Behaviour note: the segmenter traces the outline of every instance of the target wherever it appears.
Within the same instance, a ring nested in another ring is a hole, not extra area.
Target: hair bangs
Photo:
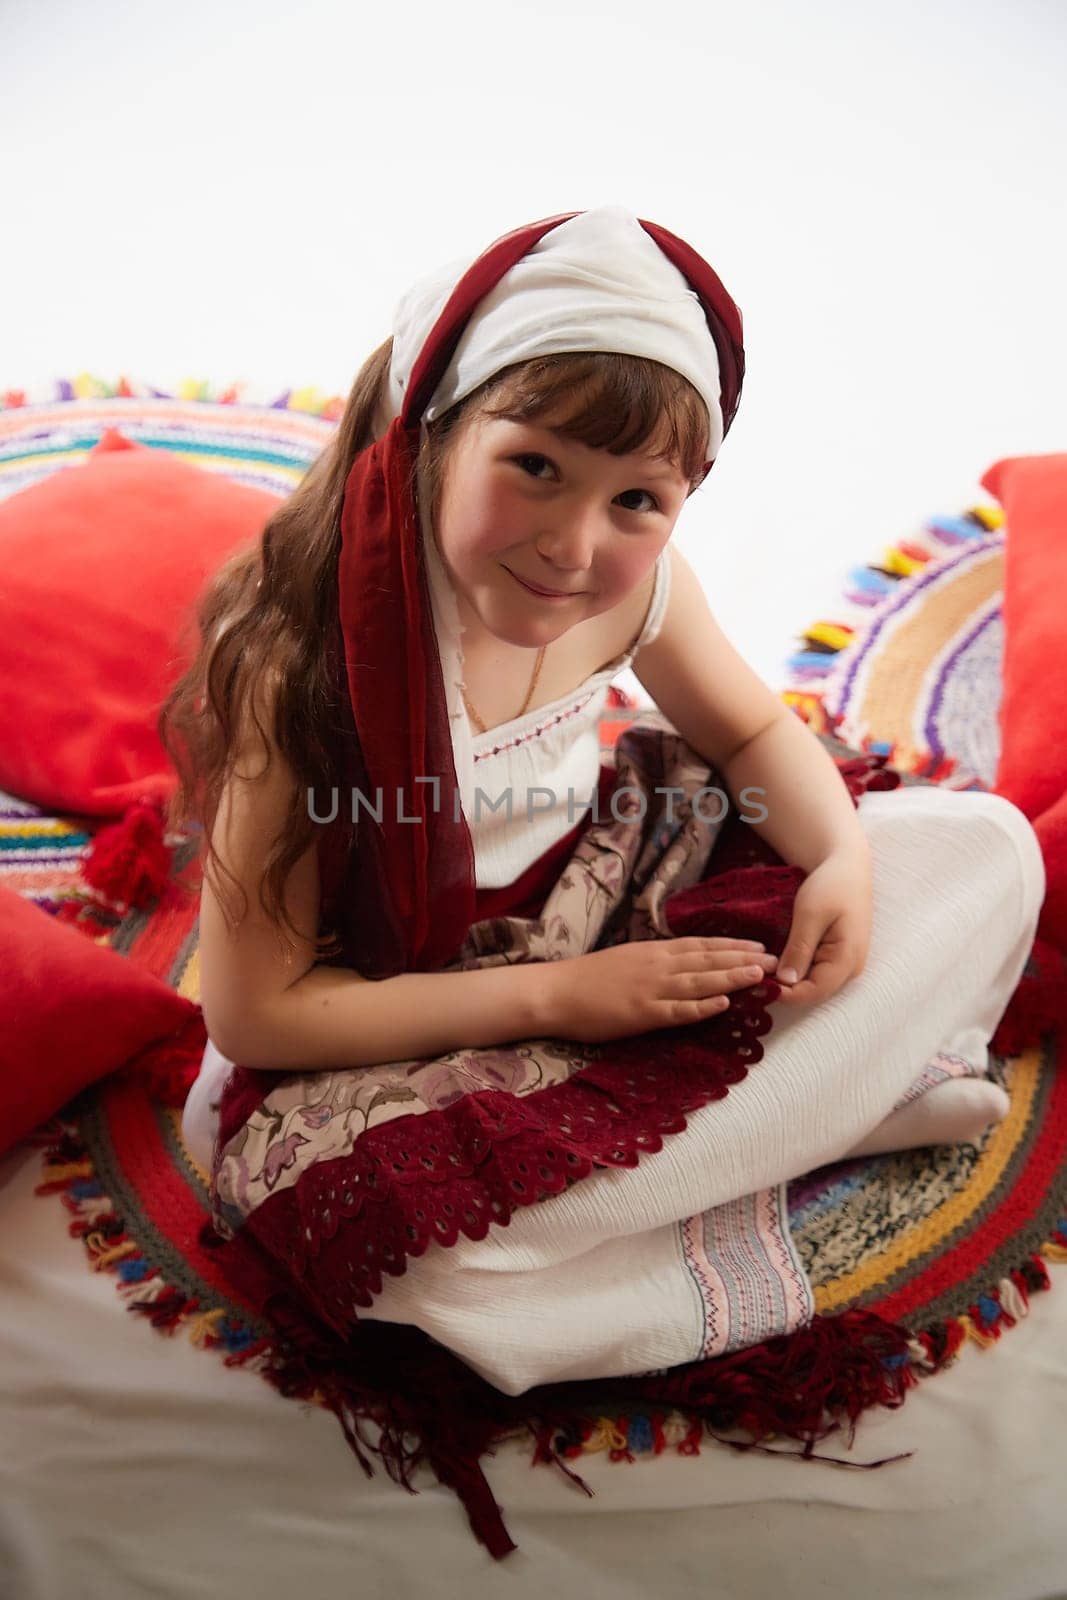
[[[574,352],[533,358],[495,374],[471,408],[481,415],[521,422],[536,422],[571,440],[618,456],[641,451],[678,469],[694,488],[703,481],[709,441],[707,411],[703,398],[681,374],[651,359],[613,352]]]

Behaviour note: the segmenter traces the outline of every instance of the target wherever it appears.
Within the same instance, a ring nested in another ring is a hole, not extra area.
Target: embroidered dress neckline
[[[570,705],[576,705],[580,699],[601,686],[601,681],[609,682],[622,671],[629,667],[646,632],[662,579],[659,570],[639,634],[629,648],[598,669],[575,688],[553,700],[512,719],[496,724],[484,732],[475,730],[465,709],[464,713],[472,738],[472,748],[480,752],[490,739],[510,734],[513,730],[535,725],[538,717],[551,716]],[[663,560],[662,553],[657,564]]]
[[[536,727],[538,718],[551,718],[569,706],[579,706],[630,665],[648,630],[649,622],[665,582],[670,580],[663,568],[669,559],[664,549],[656,556],[656,578],[638,635],[628,648],[600,667],[575,688],[540,706],[486,729],[485,733],[478,733],[464,705],[461,712],[470,734],[470,750],[481,758],[490,747],[491,739],[507,738],[517,730]]]
[[[632,652],[625,652],[613,661],[589,676],[582,683],[566,693],[521,715],[496,724],[483,733],[472,728],[472,745],[478,750],[492,739],[497,739],[527,725],[534,726],[538,718],[547,718],[585,698],[599,686],[597,680],[604,679],[608,681],[624,668],[632,657]]]

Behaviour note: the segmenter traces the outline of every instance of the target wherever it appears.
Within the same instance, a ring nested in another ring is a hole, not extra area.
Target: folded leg
[[[710,1210],[761,1193],[849,1153],[886,1120],[938,1050],[960,1055],[984,1074],[989,1040],[1026,965],[1045,888],[1043,861],[1032,828],[1020,809],[996,795],[910,786],[864,794],[857,813],[873,848],[874,902],[872,938],[865,970],[829,1000],[808,1008],[772,1008],[775,1029],[762,1040],[764,1057],[729,1096],[689,1114],[687,1127],[634,1167],[599,1170],[559,1195],[513,1214],[508,1225],[409,1261],[402,1277],[388,1278],[367,1317],[414,1323],[455,1350],[510,1393],[557,1378],[646,1369],[694,1359],[703,1333],[685,1316],[657,1330],[655,1352],[619,1336],[648,1318],[647,1295],[668,1306],[661,1284],[675,1272],[679,1288],[675,1308],[692,1288],[692,1265],[680,1243],[687,1225]],[[647,1244],[656,1239],[658,1291],[648,1275]],[[603,1285],[609,1257],[615,1287],[608,1298]],[[583,1354],[575,1369],[576,1330]]]
[[[987,1129],[1004,1118],[1010,1108],[1009,1096],[1000,1086],[982,1077],[947,1081],[931,1087],[920,1097],[897,1108],[845,1154],[851,1158],[926,1146],[975,1141]]]
[[[212,1041],[208,1038],[198,1074],[191,1087],[183,1108],[182,1121],[182,1136],[187,1150],[194,1161],[206,1172],[210,1173],[214,1146],[219,1124],[219,1102],[225,1081],[234,1064],[222,1055]]]

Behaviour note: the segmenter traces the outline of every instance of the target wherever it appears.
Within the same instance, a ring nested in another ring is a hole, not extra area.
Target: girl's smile
[[[441,492],[436,531],[438,548],[455,592],[468,646],[508,643],[528,649],[547,644],[577,624],[613,610],[646,579],[671,533],[691,485],[677,468],[645,452],[617,456],[565,438],[548,427],[499,418],[477,417],[453,444]]]
[[[554,601],[565,601],[575,598],[585,591],[577,590],[570,592],[560,592],[542,588],[521,578],[518,573],[512,572],[511,575],[517,579],[527,591],[541,598]],[[510,572],[510,568],[505,567],[504,570]]]

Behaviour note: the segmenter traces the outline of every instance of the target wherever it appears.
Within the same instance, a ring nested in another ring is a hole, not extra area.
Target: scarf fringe
[[[113,1273],[128,1308],[170,1336],[182,1329],[197,1347],[220,1351],[226,1365],[256,1371],[284,1395],[331,1409],[366,1476],[375,1474],[369,1455],[378,1454],[392,1479],[413,1494],[412,1474],[425,1461],[464,1504],[473,1530],[496,1560],[515,1549],[478,1461],[505,1440],[533,1436],[531,1463],[553,1465],[590,1498],[594,1490],[566,1463],[599,1452],[615,1463],[672,1450],[681,1455],[698,1455],[705,1434],[721,1445],[869,1470],[911,1454],[858,1462],[816,1453],[813,1445],[848,1422],[851,1449],[858,1417],[875,1404],[896,1410],[920,1379],[952,1365],[969,1339],[985,1350],[1028,1313],[1031,1294],[1052,1289],[1046,1261],[1067,1264],[1067,1216],[1048,1239],[965,1312],[912,1332],[863,1308],[853,1308],[752,1348],[650,1377],[543,1386],[518,1396],[501,1395],[450,1352],[416,1330],[364,1321],[372,1354],[388,1351],[394,1378],[407,1366],[413,1386],[380,1392],[367,1385],[362,1354],[311,1337],[301,1316],[288,1328],[283,1300],[272,1301],[258,1325],[182,1292],[144,1255],[99,1179],[77,1125],[59,1114],[24,1141],[44,1154],[39,1196],[58,1195],[73,1219],[67,1231],[84,1242],[93,1270]],[[407,1394],[441,1395],[436,1409],[415,1409]],[[783,1437],[803,1442],[803,1450],[770,1449],[769,1442]],[[418,1387],[436,1365],[444,1387]],[[377,1442],[367,1435],[368,1422],[381,1430]]]

